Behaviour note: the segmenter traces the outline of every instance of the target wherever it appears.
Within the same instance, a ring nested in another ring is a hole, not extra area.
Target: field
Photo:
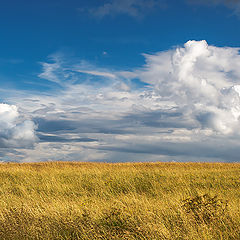
[[[144,239],[148,240],[159,239],[173,240],[178,239],[207,240],[211,239],[236,240],[240,239],[240,164],[204,163],[125,163],[117,164],[95,163],[86,163],[51,162],[47,163],[32,163],[18,164],[12,163],[0,164],[0,239],[45,239]]]

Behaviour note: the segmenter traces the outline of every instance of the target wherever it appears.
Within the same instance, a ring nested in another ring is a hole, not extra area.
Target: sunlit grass
[[[240,239],[240,164],[180,163],[134,163],[116,164],[94,163],[74,163],[54,162],[52,163],[13,164],[0,164],[0,239],[149,239],[208,239]],[[191,203],[184,207],[184,199]]]

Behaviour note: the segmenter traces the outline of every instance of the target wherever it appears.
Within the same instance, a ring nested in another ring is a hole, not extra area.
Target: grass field
[[[94,163],[74,163],[54,162],[52,163],[10,164],[0,164],[0,239],[45,239],[145,239],[149,240],[156,239],[190,239],[194,240],[201,239],[240,240],[240,164],[200,163],[132,163],[116,164]]]

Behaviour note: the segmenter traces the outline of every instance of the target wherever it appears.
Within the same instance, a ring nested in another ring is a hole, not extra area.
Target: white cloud
[[[92,70],[81,70],[79,69],[74,71],[82,73],[84,73],[97,76],[109,78],[116,78],[116,75],[113,74],[108,72],[94,71],[95,70],[90,71]]]
[[[239,49],[235,48],[220,48],[208,45],[206,41],[188,41],[183,48],[179,48],[165,52],[161,52],[155,55],[146,55],[147,63],[143,70],[137,71],[141,80],[153,85],[156,92],[158,92],[162,100],[172,101],[176,107],[188,117],[198,121],[203,128],[207,127],[224,134],[234,133],[240,129],[240,124],[239,120],[240,112],[240,97],[239,93],[240,83],[240,60]]]
[[[16,106],[12,105],[4,104],[0,104],[0,148],[27,147],[31,147],[35,141],[36,140],[35,131],[36,126],[34,124],[31,120],[25,119],[24,118],[19,112]]]
[[[55,72],[59,70],[60,69],[60,65],[57,63],[42,63],[43,71],[42,73],[38,75],[39,77],[47,80],[50,81],[57,83],[60,83],[60,79],[58,79],[58,78],[55,74]]]
[[[93,65],[86,61],[80,61],[77,63],[72,64],[71,61],[66,60],[59,54],[57,54],[48,56],[49,62],[41,62],[42,68],[42,73],[38,74],[38,77],[54,83],[64,88],[68,87],[70,85],[79,83],[84,84],[93,84],[88,80],[98,77],[103,81],[104,79],[106,80],[117,79],[118,77],[113,71],[106,69],[97,67]]]
[[[88,64],[70,64],[60,59],[50,64],[60,63],[59,68],[55,69],[52,77],[59,81],[63,87],[50,94],[29,95],[29,93],[11,98],[11,102],[17,105],[21,111],[30,116],[38,125],[37,133],[40,138],[40,143],[33,149],[24,149],[16,153],[19,158],[29,161],[54,160],[114,161],[173,160],[186,161],[190,160],[227,161],[238,161],[240,145],[240,58],[239,49],[233,48],[209,46],[206,41],[188,41],[184,46],[150,55],[145,53],[146,61],[145,65],[130,72],[101,69]],[[31,122],[26,122],[13,105],[9,113],[4,113],[5,122],[11,125],[4,124],[16,138],[33,139]],[[139,86],[131,84],[133,79],[141,81]],[[142,87],[142,83],[148,84]]]

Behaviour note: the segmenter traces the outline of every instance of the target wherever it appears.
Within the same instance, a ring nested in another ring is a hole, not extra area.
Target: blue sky
[[[240,47],[240,4],[238,0],[215,0],[210,3],[206,0],[127,0],[99,0],[83,1],[79,0],[23,1],[2,1],[0,12],[0,84],[1,100],[0,111],[0,154],[3,161],[45,161],[49,160],[104,161],[112,162],[127,161],[239,161],[239,147],[240,85],[240,57],[238,47]]]

